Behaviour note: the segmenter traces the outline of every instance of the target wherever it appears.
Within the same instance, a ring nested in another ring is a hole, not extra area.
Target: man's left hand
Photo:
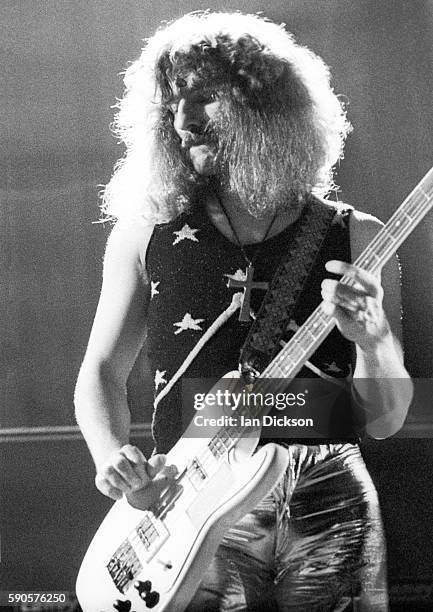
[[[326,279],[322,282],[322,296],[324,301],[322,305],[324,312],[335,318],[338,329],[348,339],[356,343],[365,351],[373,351],[382,340],[390,334],[390,328],[382,305],[383,297],[383,290],[379,278],[374,275],[351,264],[340,261],[330,260],[325,266],[328,271],[336,274],[343,275],[350,280],[350,284],[342,283],[338,280]]]

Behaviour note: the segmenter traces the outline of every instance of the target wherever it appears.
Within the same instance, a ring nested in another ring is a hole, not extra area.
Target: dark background
[[[2,570],[8,574],[4,587],[72,589],[79,558],[107,503],[93,489],[93,471],[84,445],[75,432],[71,394],[84,352],[99,291],[104,245],[109,227],[91,223],[98,219],[98,188],[109,180],[114,162],[124,152],[108,131],[113,105],[122,92],[121,72],[139,53],[142,39],[151,34],[162,19],[171,19],[191,10],[206,8],[252,12],[260,10],[275,21],[284,21],[300,43],[309,46],[331,66],[335,90],[345,96],[354,130],[347,141],[346,156],[337,175],[341,199],[386,220],[432,164],[433,84],[433,3],[426,0],[320,0],[274,0],[265,4],[256,1],[220,2],[183,1],[163,3],[133,0],[3,0],[0,4],[1,100],[0,127],[0,247],[1,251],[0,282],[1,367],[0,460],[4,479],[2,494]],[[433,442],[410,439],[368,443],[363,450],[381,496],[388,537],[390,575],[394,582],[406,577],[433,582],[432,524],[433,496],[429,487],[432,472]],[[433,377],[433,217],[431,213],[401,248],[406,362],[413,377]],[[146,423],[151,409],[139,406],[140,392],[134,384],[134,421]],[[145,425],[140,429],[140,443],[148,450],[150,443]]]

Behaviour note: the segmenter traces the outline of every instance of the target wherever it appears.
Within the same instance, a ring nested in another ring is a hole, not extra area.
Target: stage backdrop
[[[97,195],[100,185],[108,181],[114,162],[124,152],[109,133],[113,105],[122,92],[121,71],[138,55],[142,39],[151,34],[160,22],[193,10],[206,8],[255,12],[266,6],[265,16],[285,22],[300,43],[310,46],[331,66],[335,90],[344,96],[354,131],[347,142],[346,157],[337,173],[341,199],[386,220],[433,163],[431,140],[433,119],[432,67],[433,63],[433,3],[427,0],[364,0],[360,2],[301,0],[208,2],[184,0],[163,2],[119,0],[3,0],[0,4],[0,49],[2,60],[0,159],[0,253],[1,389],[0,438],[7,444],[19,444],[15,452],[3,454],[9,474],[7,482],[24,506],[32,503],[29,491],[34,491],[34,479],[49,480],[45,467],[51,463],[41,459],[41,470],[27,482],[18,460],[27,436],[51,454],[43,436],[75,436],[72,402],[73,387],[89,333],[99,291],[104,245],[109,227],[92,223],[98,219]],[[406,565],[405,557],[416,554],[416,543],[411,539],[407,551],[401,544],[401,526],[409,522],[412,534],[422,528],[425,542],[432,539],[429,523],[406,502],[414,498],[413,478],[423,478],[417,467],[432,465],[433,447],[429,439],[420,446],[416,441],[383,443],[366,448],[370,466],[384,495],[392,549],[397,556],[401,572],[415,570]],[[433,377],[433,218],[432,213],[401,249],[406,362],[413,376]],[[131,402],[136,423],[149,421],[148,391],[136,382],[145,363],[142,358],[131,380]],[[75,462],[71,470],[80,487],[92,488],[89,465],[82,473]],[[429,555],[423,551],[416,571],[430,572]],[[398,459],[399,496],[389,484]],[[424,508],[431,508],[431,494],[425,490]],[[399,460],[399,448],[412,459]]]

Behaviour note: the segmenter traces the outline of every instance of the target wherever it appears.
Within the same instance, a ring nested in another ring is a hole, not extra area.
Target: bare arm
[[[124,493],[141,488],[155,475],[164,464],[164,460],[157,457],[148,464],[138,448],[129,444],[130,416],[126,395],[126,385],[129,374],[144,340],[145,321],[150,291],[144,268],[144,259],[152,228],[134,224],[121,223],[115,226],[107,242],[101,293],[87,349],[77,382],[75,393],[76,418],[92,454],[97,469],[96,486],[105,494],[117,500]]]
[[[397,432],[403,425],[412,396],[413,390],[412,383],[403,362],[401,316],[400,279],[397,258],[392,258],[386,265],[379,276],[374,276],[351,265],[340,262],[328,262],[327,269],[335,273],[349,275],[355,282],[355,287],[350,287],[332,280],[325,280],[322,286],[322,294],[325,301],[327,311],[336,318],[337,325],[344,336],[356,343],[356,365],[354,375],[354,391],[359,404],[359,409],[364,411],[366,433],[376,438],[385,438]],[[381,228],[382,224],[371,216],[354,212],[351,217],[351,232],[352,260],[356,259]]]

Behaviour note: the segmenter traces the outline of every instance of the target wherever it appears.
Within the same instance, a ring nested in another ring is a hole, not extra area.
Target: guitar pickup
[[[162,521],[155,517],[154,513],[148,512],[135,529],[135,533],[138,538],[134,538],[132,542],[140,556],[144,561],[149,562],[150,560],[160,548],[169,536],[169,532]]]

